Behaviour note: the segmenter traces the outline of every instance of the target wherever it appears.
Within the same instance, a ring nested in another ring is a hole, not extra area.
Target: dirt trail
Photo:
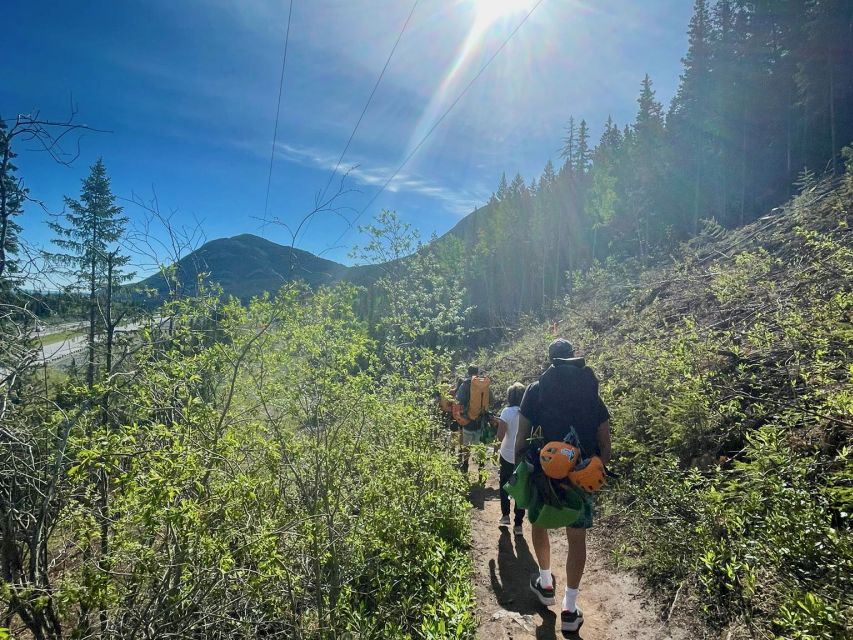
[[[557,605],[547,608],[542,606],[528,587],[529,578],[538,570],[531,540],[529,524],[525,521],[523,537],[513,536],[511,528],[497,526],[501,515],[496,475],[493,471],[486,486],[473,485],[470,492],[473,539],[472,553],[475,566],[477,612],[480,622],[478,637],[487,640],[540,638],[545,639],[561,638],[559,608],[565,582],[566,541],[562,530],[551,531],[552,562],[557,582]],[[633,574],[618,571],[606,566],[601,554],[596,552],[594,538],[603,529],[596,528],[591,531],[587,563],[578,601],[584,613],[585,622],[579,632],[566,637],[584,640],[688,640],[693,634],[660,621],[653,605],[647,603],[648,596]]]

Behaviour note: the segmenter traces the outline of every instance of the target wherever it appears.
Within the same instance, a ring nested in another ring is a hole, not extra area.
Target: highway
[[[86,333],[80,333],[69,337],[62,341],[56,342],[41,346],[41,355],[40,360],[43,362],[51,363],[80,354],[85,352],[87,340]],[[131,332],[137,330],[146,324],[142,322],[131,322],[116,328],[116,334]],[[79,325],[75,323],[71,323],[71,325],[62,330],[77,328]],[[103,339],[103,334],[97,337],[99,341]],[[43,332],[43,336],[48,334]]]

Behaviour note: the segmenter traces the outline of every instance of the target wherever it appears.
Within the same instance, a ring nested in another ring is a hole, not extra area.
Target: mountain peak
[[[196,283],[201,272],[208,274],[207,280],[220,284],[226,293],[245,301],[265,292],[274,293],[289,281],[301,280],[314,287],[332,283],[340,279],[348,270],[346,266],[319,257],[309,252],[280,244],[250,233],[245,233],[230,237],[213,239],[180,260],[176,266],[183,283]],[[167,295],[168,287],[163,275],[158,273],[142,281],[139,286],[155,289],[163,296]]]

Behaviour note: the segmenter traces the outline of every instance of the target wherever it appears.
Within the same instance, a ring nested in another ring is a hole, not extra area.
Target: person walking
[[[599,394],[599,383],[593,371],[585,365],[583,358],[575,358],[573,346],[566,339],[558,338],[549,345],[548,354],[550,365],[538,380],[528,387],[520,405],[518,430],[516,438],[516,461],[524,458],[532,425],[540,427],[544,441],[562,441],[574,428],[584,459],[597,454],[605,465],[610,461],[611,451],[609,413]],[[585,494],[584,507],[580,519],[566,530],[568,549],[566,561],[566,585],[561,607],[561,629],[565,632],[576,632],[583,623],[583,614],[576,602],[586,561],[586,532],[593,526],[593,500],[591,494]],[[549,530],[532,525],[532,539],[540,572],[531,579],[530,588],[544,606],[555,605],[555,583],[551,570]]]
[[[499,470],[500,496],[502,516],[499,522],[500,526],[510,526],[510,497],[503,488],[512,475],[516,465],[515,448],[519,417],[519,409],[526,387],[520,383],[515,383],[507,389],[507,405],[500,414],[497,435],[497,439],[500,443],[499,456]],[[522,523],[525,511],[516,507],[514,511],[514,535],[523,535]]]
[[[482,432],[480,423],[471,421],[469,425],[464,425],[459,431],[459,467],[463,473],[467,474],[469,466],[470,450],[471,446],[480,442],[482,436]],[[461,405],[463,414],[467,414],[471,397],[471,380],[479,374],[479,367],[475,365],[470,365],[467,370],[467,375],[458,385],[455,394],[456,401]]]

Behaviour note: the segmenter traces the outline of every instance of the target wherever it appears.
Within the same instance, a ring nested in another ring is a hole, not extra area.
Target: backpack
[[[470,397],[466,413],[467,417],[471,420],[478,420],[484,413],[488,412],[489,406],[489,395],[490,379],[486,376],[472,376],[470,384]]]

